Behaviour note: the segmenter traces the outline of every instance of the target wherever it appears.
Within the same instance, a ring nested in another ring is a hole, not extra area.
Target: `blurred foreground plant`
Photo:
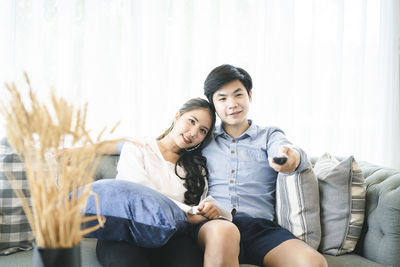
[[[72,247],[78,244],[84,235],[96,230],[104,225],[105,218],[99,215],[85,217],[82,211],[89,196],[93,194],[98,203],[97,195],[91,191],[91,183],[104,146],[117,142],[118,140],[101,142],[102,136],[106,131],[106,127],[93,141],[86,126],[87,103],[83,110],[70,105],[62,98],[57,98],[53,91],[51,97],[51,105],[47,106],[40,103],[32,89],[28,76],[24,74],[29,88],[28,104],[25,104],[15,84],[5,84],[10,96],[9,104],[2,102],[0,106],[0,111],[5,117],[8,142],[20,155],[24,162],[31,195],[31,199],[26,198],[22,190],[15,190],[22,203],[35,237],[36,244],[41,247],[52,248]],[[82,229],[82,223],[97,220],[98,224],[86,229]],[[16,181],[9,174],[8,178],[12,184]],[[109,132],[114,131],[117,125]]]

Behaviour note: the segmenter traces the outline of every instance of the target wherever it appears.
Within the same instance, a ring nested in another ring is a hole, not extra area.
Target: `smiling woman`
[[[168,143],[174,142],[177,152],[182,149],[189,150],[193,150],[197,148],[201,143],[211,130],[212,121],[212,117],[209,116],[213,113],[207,108],[201,108],[184,112],[180,112],[176,114],[172,128],[170,132],[162,138],[160,138],[160,145],[164,146]],[[170,161],[174,162],[173,160]]]
[[[47,88],[53,84],[59,94],[79,105],[89,100],[91,111],[88,115],[88,126],[95,129],[105,124],[112,124],[118,117],[122,122],[117,132],[141,137],[162,130],[160,123],[151,123],[168,120],[177,106],[187,98],[201,95],[201,84],[211,67],[226,63],[242,66],[251,73],[258,86],[251,116],[257,123],[265,125],[280,125],[311,155],[321,155],[325,150],[338,155],[351,154],[375,163],[400,168],[400,158],[395,155],[400,149],[400,113],[398,45],[399,29],[399,2],[395,0],[357,1],[269,1],[222,0],[208,1],[118,0],[86,1],[82,0],[60,1],[3,0],[0,9],[0,83],[19,79],[23,70],[29,72],[35,88]]]
[[[118,166],[117,180],[124,180],[149,187],[168,197],[184,211],[191,226],[186,234],[193,237],[179,246],[173,247],[176,240],[172,240],[158,250],[149,250],[124,242],[114,242],[114,240],[99,240],[97,246],[97,256],[103,266],[146,266],[155,259],[162,260],[162,266],[202,266],[200,251],[196,246],[195,240],[200,247],[204,249],[204,266],[214,266],[217,262],[230,267],[238,266],[239,244],[239,233],[236,227],[231,222],[232,218],[211,196],[207,197],[208,187],[208,172],[205,159],[202,155],[202,150],[210,141],[214,128],[216,116],[208,101],[200,98],[188,100],[175,115],[171,126],[161,135],[157,139],[149,138],[141,140],[135,140],[135,144],[127,142],[123,145]],[[202,223],[206,225],[207,230],[197,233],[194,226]],[[172,247],[177,256],[163,256]],[[203,239],[203,235],[213,235],[213,239]],[[145,207],[143,212],[155,212],[147,207]],[[133,256],[126,257],[127,251]],[[198,255],[193,257],[186,256],[191,254]],[[183,239],[180,235],[175,239]],[[222,218],[227,220],[213,220]],[[151,214],[143,214],[148,217]]]

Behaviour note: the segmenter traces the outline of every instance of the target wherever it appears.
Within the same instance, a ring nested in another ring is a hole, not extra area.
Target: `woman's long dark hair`
[[[210,142],[214,130],[216,118],[215,112],[208,101],[201,98],[193,98],[186,102],[179,110],[179,114],[180,116],[189,111],[201,108],[205,108],[208,109],[212,120],[211,126],[205,138],[198,147],[190,151],[184,149],[180,151],[180,155],[175,166],[175,171],[176,175],[185,181],[184,185],[187,190],[184,195],[186,204],[190,205],[194,205],[199,203],[202,194],[204,193],[205,181],[208,177],[208,171],[206,165],[206,158],[202,156],[201,150]],[[170,133],[174,126],[174,122],[173,124],[161,135],[156,140],[161,140]],[[177,166],[181,166],[185,171],[187,177],[181,177],[177,171]]]

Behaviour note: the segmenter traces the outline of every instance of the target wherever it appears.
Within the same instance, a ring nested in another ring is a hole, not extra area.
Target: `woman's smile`
[[[190,138],[188,138],[184,135],[182,133],[182,137],[183,141],[187,144],[190,144],[192,141],[191,142]]]

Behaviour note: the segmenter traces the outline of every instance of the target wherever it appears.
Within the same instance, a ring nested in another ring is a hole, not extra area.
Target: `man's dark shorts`
[[[240,264],[251,264],[261,266],[264,258],[267,253],[284,242],[291,239],[297,239],[292,233],[273,222],[269,220],[261,218],[255,218],[243,213],[237,213],[233,218],[233,222],[238,228],[240,232],[240,251],[239,260]],[[197,240],[199,230],[207,221],[200,224],[192,226],[191,230],[193,237]]]

